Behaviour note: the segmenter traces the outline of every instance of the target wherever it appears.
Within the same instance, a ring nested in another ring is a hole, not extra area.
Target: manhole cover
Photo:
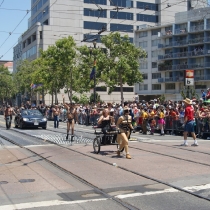
[[[34,179],[23,179],[19,180],[20,183],[24,183],[33,182],[36,180]]]
[[[6,181],[0,181],[0,185],[3,184],[8,184],[8,182]]]

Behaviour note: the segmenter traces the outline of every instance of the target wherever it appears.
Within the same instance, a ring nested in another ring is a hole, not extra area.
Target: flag
[[[43,85],[44,84],[31,84],[31,89],[35,89]]]
[[[90,80],[94,79],[94,78],[96,71],[96,59],[94,62],[94,65],[90,74]]]

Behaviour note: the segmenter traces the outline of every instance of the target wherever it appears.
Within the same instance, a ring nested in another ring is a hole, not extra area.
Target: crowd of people
[[[88,126],[91,125],[98,125],[103,117],[105,109],[107,111],[108,115],[112,117],[112,124],[118,125],[120,117],[124,116],[125,108],[126,106],[129,111],[129,116],[131,116],[131,124],[135,132],[139,131],[143,135],[153,135],[157,131],[163,136],[167,131],[172,135],[177,134],[181,130],[184,135],[184,145],[187,145],[186,127],[188,127],[188,132],[190,132],[195,141],[194,145],[198,146],[196,138],[197,136],[202,137],[204,132],[210,132],[210,105],[207,103],[210,98],[210,89],[207,89],[207,93],[202,89],[202,94],[199,100],[195,98],[190,99],[186,99],[182,101],[175,101],[171,100],[161,101],[159,98],[148,101],[143,100],[139,101],[135,97],[135,101],[125,102],[124,104],[114,103],[83,104],[67,103],[47,106],[43,104],[37,106],[31,106],[30,102],[28,101],[20,107],[13,107],[14,112],[17,113],[22,109],[37,109],[50,120],[54,120],[54,128],[59,128],[59,122],[62,121],[67,123],[67,134],[66,139],[68,139],[69,133],[71,128],[71,138],[74,134],[74,123]],[[6,106],[1,106],[0,111],[2,114],[5,112]],[[191,123],[190,126],[186,126],[190,118]],[[191,112],[189,115],[187,107],[190,107]],[[186,116],[188,113],[188,120],[186,120]]]

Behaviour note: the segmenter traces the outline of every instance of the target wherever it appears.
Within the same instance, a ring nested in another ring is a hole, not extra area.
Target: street
[[[132,139],[129,143],[129,151],[132,157],[131,161],[125,158],[125,153],[119,158],[116,153],[117,148],[116,145],[103,146],[99,154],[93,153],[93,147],[94,131],[91,126],[75,125],[75,142],[66,141],[66,123],[60,122],[59,129],[53,129],[53,121],[48,121],[47,129],[22,129],[12,127],[10,130],[6,130],[2,114],[0,117],[0,210],[27,209],[37,209],[44,210],[51,209],[55,210],[68,209],[78,210],[83,209],[92,210],[105,209],[109,210],[116,209],[167,210],[210,210],[210,141],[198,139],[199,147],[181,147],[180,144],[183,143],[183,137],[170,135],[160,136],[158,133],[153,136],[136,133],[132,134]],[[191,138],[189,145],[194,142]]]

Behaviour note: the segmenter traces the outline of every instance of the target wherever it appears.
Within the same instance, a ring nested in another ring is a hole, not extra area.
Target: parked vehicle
[[[38,110],[22,110],[19,114],[15,116],[14,123],[16,128],[19,127],[21,128],[32,127],[36,128],[41,127],[44,129],[46,129],[47,125],[47,118]]]

